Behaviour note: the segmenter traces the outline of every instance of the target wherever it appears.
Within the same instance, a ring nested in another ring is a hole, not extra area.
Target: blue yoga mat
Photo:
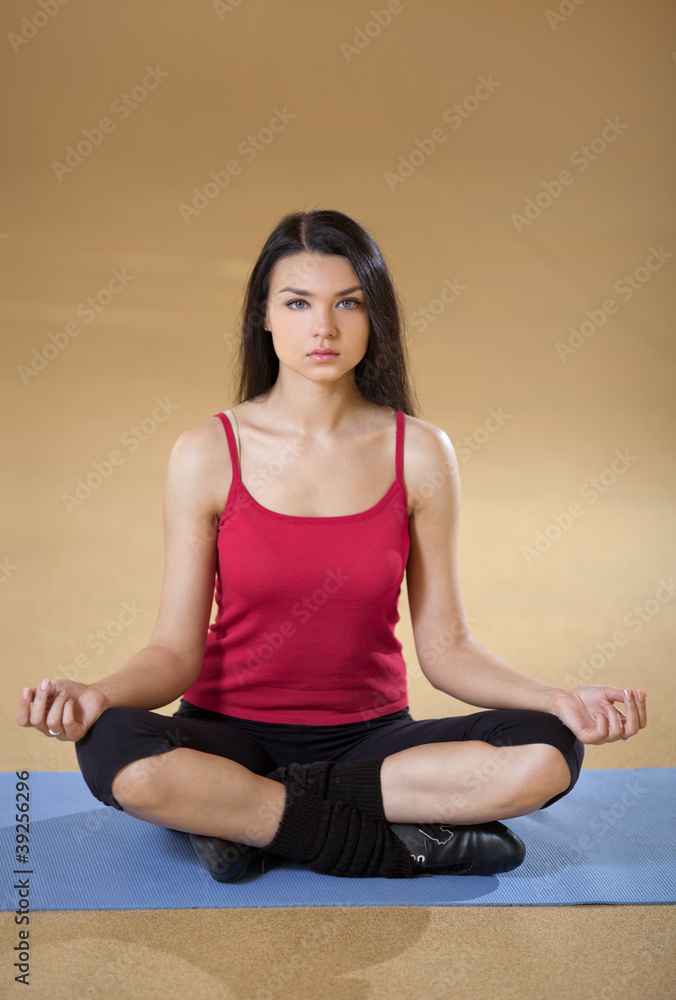
[[[155,827],[97,802],[88,791],[80,772],[34,772],[29,777],[30,815],[28,854],[17,854],[26,844],[17,844],[15,773],[0,773],[1,804],[0,848],[3,868],[1,910],[69,910],[144,909],[223,907],[430,905],[536,906],[541,905],[676,903],[676,805],[674,769],[635,769],[631,770],[583,770],[573,792],[545,810],[507,821],[527,845],[526,862],[510,873],[492,877],[443,875],[412,879],[350,879],[316,874],[293,862],[282,862],[279,866],[232,884],[215,883],[197,860],[186,834]]]

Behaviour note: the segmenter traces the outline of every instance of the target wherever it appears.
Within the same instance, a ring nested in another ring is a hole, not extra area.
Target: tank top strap
[[[396,424],[396,450],[395,473],[397,482],[403,485],[403,462],[404,440],[405,416],[404,411],[397,409],[396,414],[397,423]]]
[[[225,412],[220,412],[214,415],[219,417],[222,422],[225,431],[230,453],[233,479],[239,481],[241,480],[239,465],[238,453],[234,433],[231,422]]]

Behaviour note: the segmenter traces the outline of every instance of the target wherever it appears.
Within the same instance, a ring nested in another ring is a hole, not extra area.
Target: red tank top
[[[225,412],[217,414],[224,426],[232,462],[232,482],[219,524],[216,581],[217,614],[208,630],[201,674],[184,694],[185,700],[202,708],[250,720],[307,725],[327,725],[363,721],[400,710],[408,705],[406,666],[394,628],[400,617],[397,606],[410,547],[407,504],[402,475],[405,414],[397,409],[395,480],[381,499],[371,509],[345,516],[307,517],[276,513],[257,502],[242,483],[233,428]]]

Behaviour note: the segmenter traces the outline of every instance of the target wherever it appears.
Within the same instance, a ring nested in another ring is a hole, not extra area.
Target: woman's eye
[[[293,307],[297,305],[308,305],[304,300],[292,300],[286,303],[287,307]],[[362,303],[358,300],[350,298],[345,299],[341,300],[341,304],[347,302],[352,303],[355,307],[359,307]]]

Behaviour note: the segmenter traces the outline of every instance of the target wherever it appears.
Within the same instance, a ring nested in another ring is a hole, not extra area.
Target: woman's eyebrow
[[[290,292],[308,297],[313,297],[311,292],[305,290],[293,288],[287,286],[279,291],[277,294],[281,294],[285,292]],[[362,291],[361,286],[354,286],[339,292],[335,293],[335,297],[341,296],[356,291]]]

